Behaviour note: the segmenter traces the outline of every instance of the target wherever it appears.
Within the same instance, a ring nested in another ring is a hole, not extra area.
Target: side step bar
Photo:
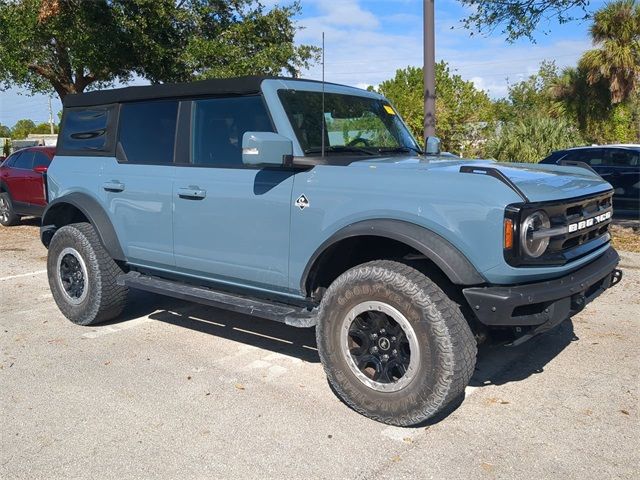
[[[141,274],[137,272],[131,272],[120,275],[117,280],[118,285],[125,286],[135,289],[143,290],[184,300],[212,306],[244,314],[251,315],[297,327],[303,328],[315,326],[317,322],[317,308],[310,310],[289,305],[282,303],[256,299],[187,284],[179,282]]]

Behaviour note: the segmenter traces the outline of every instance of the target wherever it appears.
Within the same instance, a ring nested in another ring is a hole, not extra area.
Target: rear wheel
[[[7,192],[2,192],[4,193],[0,193],[0,223],[4,226],[13,226],[19,223],[21,217],[15,213],[12,202],[10,196]]]
[[[116,278],[123,272],[120,268],[104,249],[93,226],[87,223],[77,223],[65,226],[56,231],[49,245],[47,267],[49,284],[54,298],[62,313],[71,321],[80,325],[91,325],[112,319],[120,315],[125,306],[128,288],[117,285]]]
[[[472,333],[458,306],[447,297],[438,286],[421,273],[407,265],[390,261],[375,261],[355,267],[340,276],[328,289],[323,299],[317,331],[317,343],[322,362],[331,385],[344,402],[360,413],[381,422],[402,426],[416,425],[439,412],[453,400],[462,395],[475,367],[476,343]]]

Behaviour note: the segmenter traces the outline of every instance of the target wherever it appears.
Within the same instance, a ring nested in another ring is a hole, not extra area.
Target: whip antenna
[[[326,33],[322,32],[322,102],[322,109],[321,128],[322,126],[321,135],[321,158],[324,158],[325,154],[325,91],[325,34]]]

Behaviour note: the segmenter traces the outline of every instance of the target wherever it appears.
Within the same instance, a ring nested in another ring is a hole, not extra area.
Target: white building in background
[[[33,146],[56,146],[57,144],[58,134],[29,134],[26,140],[33,140],[37,142]]]

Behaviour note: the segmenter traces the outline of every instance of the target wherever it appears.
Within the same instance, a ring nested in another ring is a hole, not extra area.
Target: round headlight
[[[541,229],[546,229],[550,227],[550,223],[548,215],[543,210],[539,210],[526,217],[522,223],[520,234],[521,245],[523,251],[528,257],[537,258],[541,256],[546,250],[549,244],[549,237],[533,238],[533,233]]]

